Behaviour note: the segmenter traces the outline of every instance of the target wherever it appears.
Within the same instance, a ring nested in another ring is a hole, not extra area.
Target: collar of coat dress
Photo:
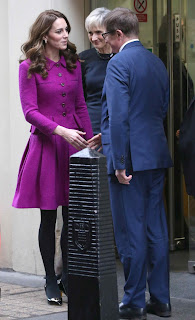
[[[58,66],[63,65],[61,66],[66,67],[66,62],[64,56],[61,56],[60,60],[57,62],[54,61],[49,59],[50,58],[46,57],[47,62],[47,66],[48,70],[50,70],[54,67],[52,66]]]

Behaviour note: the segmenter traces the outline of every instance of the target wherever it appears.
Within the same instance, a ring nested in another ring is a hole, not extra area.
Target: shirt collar
[[[57,62],[56,62],[52,60],[47,57],[46,56],[48,70],[50,70],[54,67],[52,66],[58,66],[63,65],[61,66],[66,67],[66,62],[64,56],[61,56],[60,60]]]
[[[119,52],[121,52],[126,45],[133,42],[138,41],[140,40],[138,39],[133,39],[131,40],[130,40],[126,42],[120,47]]]

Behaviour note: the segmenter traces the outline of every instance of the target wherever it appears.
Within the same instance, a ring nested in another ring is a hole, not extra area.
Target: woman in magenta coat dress
[[[21,62],[19,70],[19,85],[21,102],[25,118],[31,125],[31,134],[20,165],[16,190],[13,202],[13,206],[17,208],[40,208],[41,214],[41,222],[39,232],[39,244],[46,275],[46,281],[45,290],[48,302],[61,305],[62,301],[60,291],[58,287],[54,269],[55,241],[55,226],[58,206],[62,206],[62,211],[64,224],[62,229],[61,242],[63,265],[62,283],[65,293],[67,289],[67,233],[68,211],[69,171],[69,159],[70,155],[88,146],[87,140],[93,136],[91,125],[83,94],[80,63],[76,52],[76,48],[68,39],[70,25],[67,19],[62,13],[52,10],[46,10],[39,15],[30,30],[29,39],[22,47],[24,58]]]

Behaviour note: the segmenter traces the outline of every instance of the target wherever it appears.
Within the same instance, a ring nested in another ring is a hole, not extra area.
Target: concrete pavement
[[[45,282],[44,277],[13,272],[6,270],[0,270],[0,286],[1,290],[0,311],[0,320],[14,319],[51,320],[67,320],[67,298],[63,296],[63,306],[51,306],[47,303],[43,287]],[[170,254],[170,258],[171,274],[170,278],[171,286],[171,300],[173,312],[172,320],[195,320],[195,274],[189,274],[187,270],[188,252],[184,251],[178,251]],[[122,267],[119,261],[117,259],[117,271],[118,283],[119,301],[122,298],[124,281]],[[160,318],[153,315],[148,315],[148,320],[158,320]],[[148,293],[145,294],[148,298]]]

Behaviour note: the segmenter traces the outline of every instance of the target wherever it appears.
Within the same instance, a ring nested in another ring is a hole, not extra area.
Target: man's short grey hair
[[[110,12],[110,10],[104,7],[100,7],[93,10],[87,17],[85,21],[85,27],[88,33],[92,27],[103,27],[104,25],[104,19],[106,15]]]
[[[139,24],[138,19],[135,13],[131,10],[126,8],[120,7],[114,9],[109,13],[107,14],[104,20],[105,27],[107,31],[115,31],[118,29],[122,31],[126,36],[133,36],[138,37],[139,33]]]

